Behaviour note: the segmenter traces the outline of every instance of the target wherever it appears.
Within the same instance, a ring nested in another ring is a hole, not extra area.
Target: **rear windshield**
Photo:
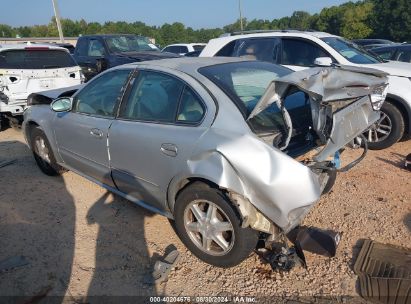
[[[202,68],[198,71],[211,80],[225,92],[237,105],[243,114],[246,118],[251,112],[264,93],[270,82],[276,79],[292,72],[292,71],[284,67],[270,63],[254,61],[238,62],[223,64]]]
[[[68,67],[72,67],[77,65],[75,61],[70,54],[65,51],[61,50],[50,50],[52,49],[36,50],[32,49],[30,50],[27,49],[23,50],[11,50],[0,52],[0,68],[7,69],[51,69]]]

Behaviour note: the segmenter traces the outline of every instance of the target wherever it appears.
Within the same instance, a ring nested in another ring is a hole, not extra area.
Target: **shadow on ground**
[[[16,302],[16,297],[23,297],[17,301],[34,304],[46,296],[53,296],[52,302],[57,303],[67,300],[87,299],[88,303],[99,303],[110,298],[103,298],[100,296],[129,296],[156,295],[156,285],[144,283],[151,280],[151,272],[154,261],[150,258],[144,232],[144,220],[153,214],[127,201],[109,193],[102,195],[87,212],[87,218],[83,226],[78,227],[80,219],[76,211],[75,198],[68,191],[63,177],[47,177],[38,169],[27,146],[18,141],[0,142],[0,161],[15,159],[16,162],[0,169],[0,263],[9,259],[23,256],[28,264],[10,269],[0,269],[0,297],[9,296],[10,302]],[[96,252],[87,256],[95,259],[92,268],[83,268],[75,262],[78,258],[77,251],[82,249],[80,245],[95,241]],[[83,229],[87,229],[87,225],[98,225],[98,233],[96,239],[79,240],[76,234]],[[80,284],[83,271],[91,280],[85,294],[76,294],[76,285]]]

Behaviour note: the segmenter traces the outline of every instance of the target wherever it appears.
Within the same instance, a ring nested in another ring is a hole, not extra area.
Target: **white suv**
[[[48,45],[32,44],[18,44],[0,45],[0,125],[4,122],[4,118],[8,119],[12,126],[17,125],[22,121],[24,111],[27,106],[27,99],[30,94],[35,92],[72,86],[82,83],[83,77],[77,64],[67,49],[61,47]]]
[[[226,56],[233,57],[243,57],[281,64],[293,70],[300,70],[318,65],[330,65],[335,64],[366,67],[377,69],[387,73],[389,78],[389,85],[387,98],[381,110],[381,119],[365,133],[371,149],[383,149],[392,145],[402,138],[411,136],[411,63],[389,62],[373,56],[349,41],[343,38],[326,33],[317,32],[286,30],[281,31],[256,32],[236,35],[227,35],[211,40],[201,53],[200,57]]]

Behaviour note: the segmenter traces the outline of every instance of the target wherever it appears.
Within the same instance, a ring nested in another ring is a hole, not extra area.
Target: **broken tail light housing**
[[[376,111],[380,110],[386,98],[388,89],[388,84],[384,84],[373,89],[372,93],[370,94],[370,98],[373,109]]]

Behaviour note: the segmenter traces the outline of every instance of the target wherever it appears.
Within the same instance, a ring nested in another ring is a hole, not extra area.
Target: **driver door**
[[[121,98],[132,70],[130,69],[122,69],[108,72],[103,74],[92,81],[74,96],[72,111],[68,112],[58,113],[54,120],[54,132],[58,147],[58,151],[64,162],[65,166],[86,176],[109,185],[113,186],[110,176],[109,158],[108,151],[108,131],[113,121],[118,104]]]

